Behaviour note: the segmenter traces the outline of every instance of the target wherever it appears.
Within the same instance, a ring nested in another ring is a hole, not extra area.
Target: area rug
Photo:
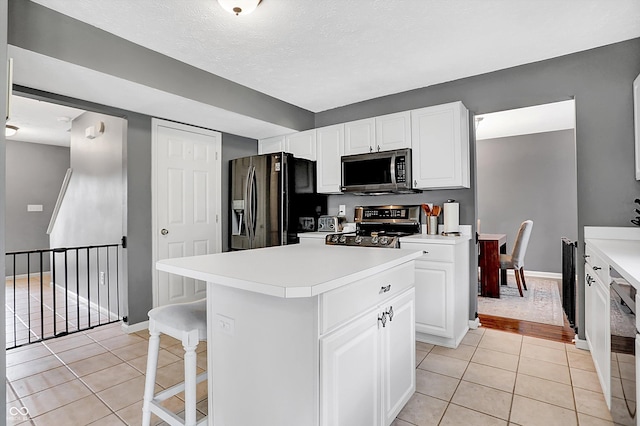
[[[514,275],[509,274],[507,286],[500,286],[500,298],[478,297],[478,314],[483,314],[516,319],[560,326],[564,326],[564,315],[559,290],[559,280],[533,277],[526,277],[526,281],[528,290],[523,291],[525,297],[520,297]]]

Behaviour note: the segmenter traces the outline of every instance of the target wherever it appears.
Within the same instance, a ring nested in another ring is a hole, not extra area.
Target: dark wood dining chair
[[[524,259],[533,224],[533,220],[525,220],[520,226],[513,249],[511,254],[500,254],[500,269],[513,269],[515,276],[520,296],[523,297],[523,292],[522,287],[527,290],[524,272]]]

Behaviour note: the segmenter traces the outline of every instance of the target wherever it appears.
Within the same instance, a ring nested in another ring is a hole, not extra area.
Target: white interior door
[[[153,172],[153,214],[154,278],[153,295],[154,307],[171,303],[186,302],[206,297],[206,288],[204,282],[155,270],[155,262],[162,259],[215,253],[221,250],[221,133],[161,120],[154,119],[152,132]]]

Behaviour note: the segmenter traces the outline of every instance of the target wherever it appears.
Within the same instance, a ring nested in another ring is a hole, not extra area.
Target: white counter
[[[584,232],[585,242],[600,256],[606,261],[624,278],[637,289],[640,289],[640,227],[585,227]]]
[[[166,272],[253,292],[285,298],[313,297],[363,278],[369,277],[393,267],[420,257],[423,252],[412,250],[391,250],[374,248],[295,244],[284,246],[163,260],[157,262],[157,269]]]

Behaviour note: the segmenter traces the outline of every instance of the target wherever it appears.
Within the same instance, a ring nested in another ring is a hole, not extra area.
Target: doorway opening
[[[125,190],[124,157],[127,120],[13,94],[8,122],[19,130],[7,138],[6,169],[6,226],[5,239],[6,253],[5,308],[7,315],[6,348],[13,348],[121,320],[124,311],[121,299],[126,289],[122,256],[122,238],[124,234]]]
[[[513,268],[500,274],[491,269],[500,267],[488,262],[485,271],[480,270],[478,314],[483,315],[563,327],[568,325],[562,306],[562,237],[575,241],[577,237],[577,186],[574,99],[560,102],[480,115],[476,116],[476,130],[478,234],[491,234],[502,248],[503,254],[512,254],[520,225],[527,220],[533,221],[533,227],[525,251],[523,271],[527,288],[520,297]],[[488,277],[495,272],[495,281],[488,282],[482,275]],[[497,291],[491,295],[486,286],[493,286]]]

